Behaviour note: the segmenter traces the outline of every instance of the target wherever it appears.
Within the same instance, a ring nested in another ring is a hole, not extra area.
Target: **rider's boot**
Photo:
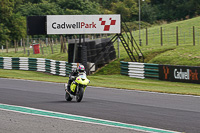
[[[67,89],[67,84],[64,84],[65,92]]]

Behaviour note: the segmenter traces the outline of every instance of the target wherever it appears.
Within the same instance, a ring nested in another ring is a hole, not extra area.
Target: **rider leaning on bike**
[[[69,79],[67,87],[67,89],[70,93],[70,86],[71,84],[78,76],[80,74],[86,73],[85,68],[83,65],[79,65],[76,69],[72,70],[72,71],[69,75]]]

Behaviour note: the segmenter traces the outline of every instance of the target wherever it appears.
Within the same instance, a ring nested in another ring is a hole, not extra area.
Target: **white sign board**
[[[47,15],[47,34],[98,34],[117,33],[121,33],[121,19],[120,15],[116,14],[118,15]]]

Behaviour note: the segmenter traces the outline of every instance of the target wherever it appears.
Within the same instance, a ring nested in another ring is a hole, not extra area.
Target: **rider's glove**
[[[77,82],[73,81],[74,82],[72,83],[77,85]]]

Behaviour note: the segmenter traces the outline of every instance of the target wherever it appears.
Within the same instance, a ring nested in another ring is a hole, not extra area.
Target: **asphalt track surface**
[[[7,104],[16,105],[41,109],[52,111],[84,116],[102,119],[109,120],[131,124],[135,124],[145,126],[170,130],[189,133],[200,133],[200,97],[196,96],[172,95],[167,94],[153,93],[138,91],[134,91],[115,89],[92,87],[87,88],[82,102],[78,103],[74,101],[70,102],[65,101],[64,96],[64,85],[62,84],[42,82],[32,81],[17,80],[7,79],[0,79],[0,103]]]

